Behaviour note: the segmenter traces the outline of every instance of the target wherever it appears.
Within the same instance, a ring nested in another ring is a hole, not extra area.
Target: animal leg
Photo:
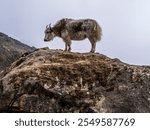
[[[95,51],[96,43],[93,43],[92,46],[90,53],[91,51],[91,53],[95,53]]]
[[[71,39],[68,43],[68,50],[70,53],[71,49]]]
[[[63,30],[61,33],[61,36],[63,40],[65,43],[65,51],[71,51],[71,39],[70,38],[67,30]]]
[[[71,42],[70,38],[67,38],[63,39],[65,43],[65,50],[63,51],[71,51]]]
[[[88,38],[91,44],[91,48],[90,52],[93,53],[95,52],[96,44],[96,43],[92,38]]]
[[[68,46],[66,42],[65,45],[65,50],[63,51],[67,51],[68,50]]]

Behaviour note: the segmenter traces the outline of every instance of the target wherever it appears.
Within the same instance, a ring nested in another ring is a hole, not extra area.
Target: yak
[[[102,32],[102,30],[98,23],[95,20],[91,19],[82,19],[76,20],[74,19],[64,18],[60,20],[52,27],[51,28],[51,24],[46,26],[45,33],[44,41],[46,42],[49,41],[53,40],[53,38],[57,36],[58,37],[62,38],[65,43],[65,51],[71,51],[71,40],[85,40],[87,37],[91,44],[91,48],[90,52],[93,53],[95,52],[96,45],[96,41],[97,42],[101,40]]]

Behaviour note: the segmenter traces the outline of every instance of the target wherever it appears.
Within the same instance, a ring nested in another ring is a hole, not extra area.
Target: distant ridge
[[[7,35],[1,32],[0,33],[0,72],[10,66],[12,62],[13,62],[18,59],[21,55],[27,52],[31,52],[36,48],[32,47],[31,47],[23,43],[22,43],[19,41],[10,37]]]

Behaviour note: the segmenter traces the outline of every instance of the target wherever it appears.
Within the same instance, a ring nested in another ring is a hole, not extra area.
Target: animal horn
[[[51,27],[51,22],[49,25],[50,29]]]
[[[46,27],[46,30],[49,26],[48,24]]]

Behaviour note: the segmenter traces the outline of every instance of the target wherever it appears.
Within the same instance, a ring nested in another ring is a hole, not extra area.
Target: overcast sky
[[[64,49],[64,44],[62,40],[56,37],[52,42],[45,43],[43,40],[44,36],[44,31],[47,24],[52,23],[53,26],[59,19],[68,17],[69,18],[79,19],[82,18],[91,18],[95,19],[99,23],[103,30],[103,34],[102,41],[97,43],[96,51],[112,58],[118,58],[124,62],[131,64],[150,65],[150,4],[150,0],[0,0],[0,31],[31,46],[40,47],[48,47],[54,49]],[[72,45],[72,51],[77,52],[89,52],[91,47],[91,46],[88,40],[73,42]]]

